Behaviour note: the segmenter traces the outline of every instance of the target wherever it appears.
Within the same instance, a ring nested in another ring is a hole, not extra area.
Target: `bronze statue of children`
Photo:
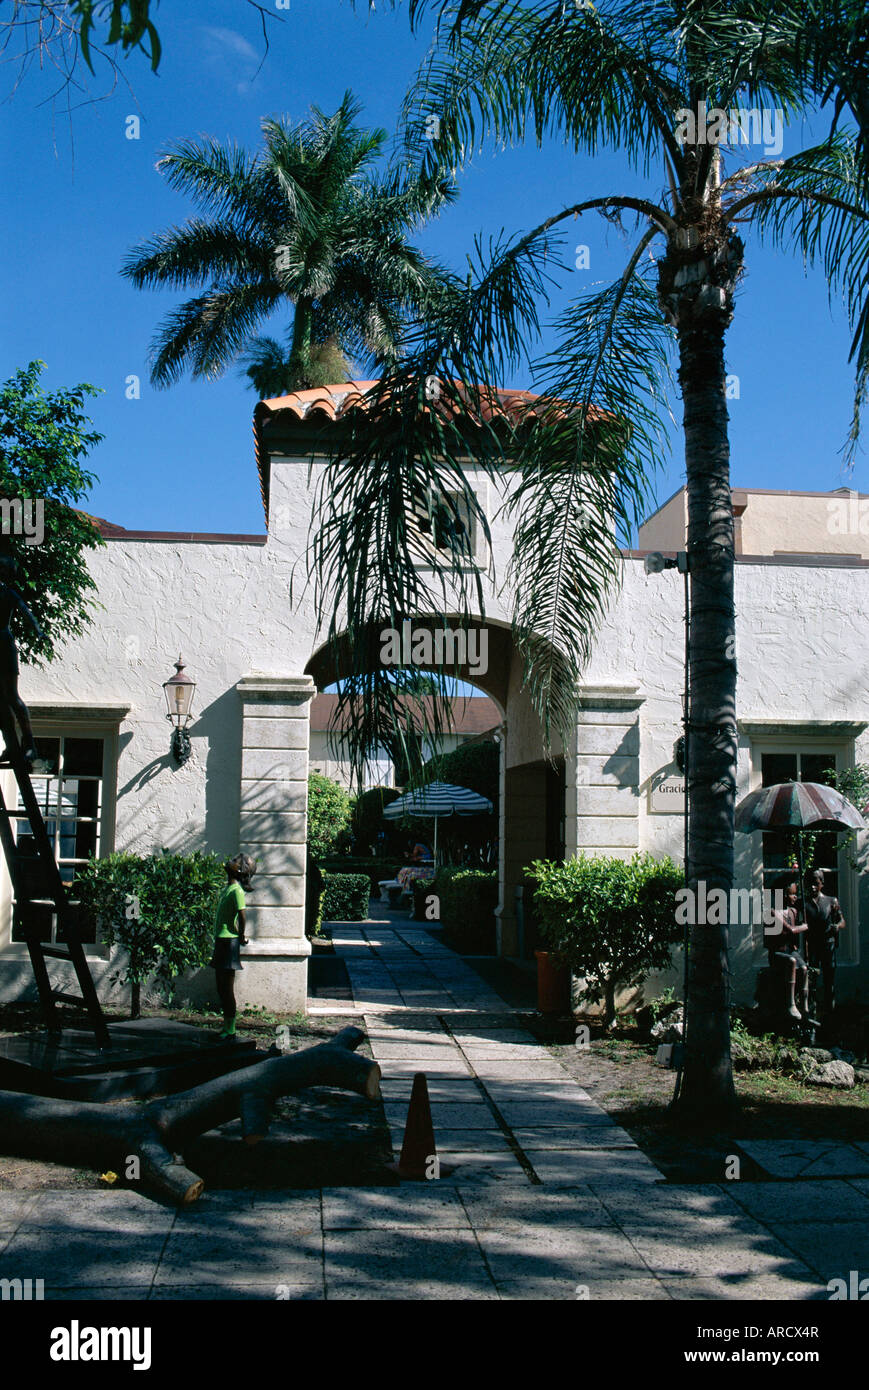
[[[235,972],[242,969],[240,947],[246,945],[245,892],[249,888],[256,869],[256,862],[248,856],[240,853],[224,865],[228,880],[217,906],[215,920],[215,945],[210,965],[215,969],[217,990],[224,1018],[224,1027],[220,1037],[221,1042],[235,1038],[236,1024],[236,1006],[234,980]]]
[[[806,962],[800,951],[799,936],[807,931],[806,924],[798,922],[798,906],[799,891],[797,882],[789,882],[785,888],[785,907],[783,911],[774,911],[777,932],[769,931],[768,959],[770,967],[781,980],[784,986],[784,1000],[788,1016],[799,1021],[808,1017],[808,975]],[[796,999],[801,1002],[797,1008]]]
[[[29,712],[18,691],[19,664],[16,643],[11,628],[11,619],[17,608],[39,637],[43,635],[40,627],[24,600],[13,586],[18,567],[14,557],[7,553],[0,553],[0,702],[12,711],[20,726],[22,746],[25,758],[32,764],[37,758]]]

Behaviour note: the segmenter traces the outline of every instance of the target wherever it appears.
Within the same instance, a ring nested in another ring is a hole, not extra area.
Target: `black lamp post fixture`
[[[191,715],[192,705],[196,684],[193,680],[184,674],[184,664],[181,655],[175,664],[176,674],[163,684],[167,705],[167,717],[174,725],[171,746],[172,754],[180,767],[190,758],[192,750],[190,737],[187,728]]]

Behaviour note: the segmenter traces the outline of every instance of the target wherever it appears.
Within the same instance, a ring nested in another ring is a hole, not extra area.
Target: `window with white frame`
[[[38,758],[33,769],[31,780],[62,879],[66,885],[71,884],[79,867],[91,857],[98,857],[110,847],[105,844],[109,823],[110,805],[106,795],[109,741],[105,733],[84,732],[35,735]],[[47,942],[57,940],[57,921],[51,903],[30,905],[26,927],[35,928],[40,940]],[[13,822],[13,833],[19,847],[24,853],[35,852],[30,824],[17,787],[13,804],[17,813]],[[26,940],[26,930],[17,907],[13,907],[11,939],[13,943]],[[84,940],[93,942],[93,936],[82,935]]]

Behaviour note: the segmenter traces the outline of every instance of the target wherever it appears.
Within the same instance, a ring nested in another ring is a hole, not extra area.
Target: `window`
[[[752,760],[755,771],[754,786],[770,786],[790,781],[813,782],[829,786],[833,782],[829,772],[849,765],[848,746],[819,736],[817,740],[798,745],[785,738],[771,738],[753,746]],[[806,837],[804,843],[806,853],[813,851],[813,867],[825,869],[825,892],[839,898],[847,924],[840,938],[840,963],[855,963],[858,957],[857,907],[852,875],[841,847],[844,837],[836,833],[821,831]],[[760,874],[763,888],[774,892],[788,872],[796,854],[796,837],[792,831],[778,830],[762,832]]]
[[[426,496],[418,501],[414,509],[414,514],[418,528],[425,538],[427,550],[449,554],[456,543],[461,554],[471,561],[475,557],[477,545],[476,528],[471,506],[467,498],[462,493],[447,491],[439,493],[430,490]]]
[[[761,757],[761,786],[766,787],[790,781],[811,782],[832,786],[829,770],[837,767],[835,751],[813,752],[762,752]],[[763,887],[772,889],[776,887],[776,881],[789,869],[796,847],[796,838],[793,832],[779,830],[763,832]],[[833,832],[818,832],[813,834],[815,867],[825,869],[825,890],[832,896],[839,896],[838,836]]]
[[[64,884],[72,884],[78,866],[102,852],[106,742],[104,737],[70,735],[36,736],[36,744],[39,760],[34,767],[31,779]],[[57,931],[56,915],[51,904],[32,904],[29,926],[37,928],[39,939],[46,942],[55,940]],[[26,853],[35,850],[29,822],[16,785],[14,805],[18,814],[12,823],[17,845]],[[12,942],[24,941],[26,936],[17,906],[13,909]],[[94,942],[92,934],[82,939]]]

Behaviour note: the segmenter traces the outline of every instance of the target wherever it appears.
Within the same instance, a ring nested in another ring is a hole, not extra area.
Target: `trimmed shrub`
[[[79,901],[83,925],[94,928],[105,945],[122,948],[127,960],[113,978],[131,986],[131,1016],[139,1017],[141,984],[154,974],[171,998],[176,979],[187,971],[207,965],[213,949],[214,921],[218,899],[227,882],[221,857],[211,854],[178,855],[165,852],[144,857],[122,852],[91,860],[77,871],[72,895]]]
[[[308,843],[315,858],[336,852],[350,827],[352,802],[348,793],[337,783],[317,773],[310,773],[308,780]]]
[[[321,901],[321,920],[348,921],[362,921],[367,918],[370,893],[370,882],[367,874],[323,873],[324,889]]]
[[[592,1003],[605,1002],[604,1027],[609,1027],[615,1016],[615,995],[619,989],[638,984],[652,970],[666,969],[671,963],[672,948],[682,939],[683,930],[676,920],[675,892],[684,884],[684,872],[668,857],[658,860],[648,853],[637,853],[628,862],[617,858],[579,856],[563,864],[537,860],[527,871],[536,885],[534,899],[544,943],[559,963],[568,966],[574,974],[583,977],[585,994]]]
[[[328,872],[343,874],[367,874],[370,882],[370,896],[380,896],[380,880],[394,879],[401,865],[399,860],[380,859],[358,856],[331,856],[322,860],[319,866],[324,873]]]
[[[498,899],[498,873],[472,869],[454,868],[441,868],[432,884],[426,885],[428,892],[436,894],[440,900],[440,914],[446,930],[459,948],[472,951],[487,952],[494,949],[495,931],[494,913]]]

